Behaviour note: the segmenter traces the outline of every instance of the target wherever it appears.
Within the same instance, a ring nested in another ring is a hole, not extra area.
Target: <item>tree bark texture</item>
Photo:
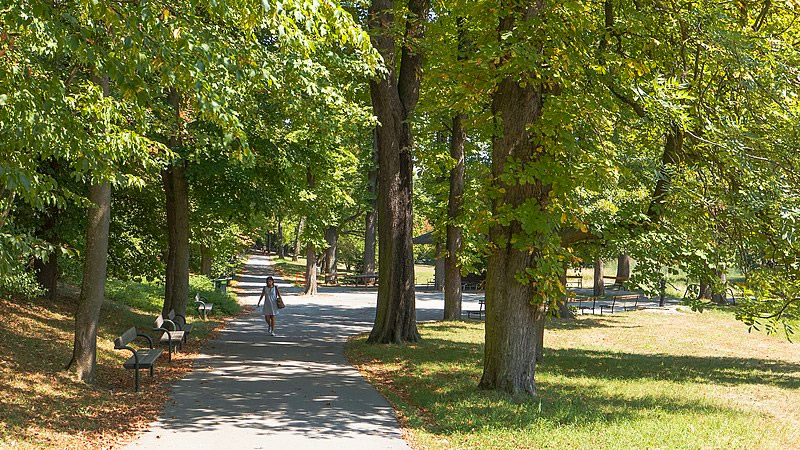
[[[393,0],[373,0],[369,10],[369,23],[372,44],[383,58],[387,71],[381,79],[373,79],[370,83],[370,92],[374,112],[380,124],[377,131],[377,140],[379,171],[378,191],[379,285],[375,323],[368,340],[371,343],[391,343],[416,342],[420,338],[416,325],[413,253],[412,243],[413,235],[412,185],[413,175],[412,147],[413,142],[409,119],[415,109],[419,96],[422,62],[422,55],[416,51],[418,41],[423,37],[425,22],[430,7],[429,0],[412,0],[408,2],[409,17],[404,24],[405,36],[400,48],[399,68],[393,31],[395,27],[394,4]]]
[[[172,310],[181,315],[185,315],[189,292],[189,271],[190,253],[189,238],[190,238],[188,181],[186,177],[186,163],[184,159],[180,159],[162,171],[162,177],[166,198],[168,253],[164,305],[161,311],[165,317]],[[168,99],[174,110],[176,120],[180,121],[180,95],[176,89],[170,88]],[[182,140],[178,129],[173,137],[168,138],[168,146],[177,152],[182,146]]]
[[[33,268],[38,284],[44,288],[46,292],[44,297],[50,300],[55,300],[58,294],[57,285],[59,273],[57,249],[60,242],[56,228],[58,220],[59,211],[56,206],[51,206],[46,209],[40,220],[40,226],[37,232],[37,236],[41,239],[46,241],[54,247],[54,251],[48,254],[45,260],[35,258],[33,262]],[[59,169],[55,163],[51,163],[54,172]]]
[[[445,262],[444,246],[438,240],[435,246],[434,275],[434,289],[437,291],[442,291],[444,286]]]
[[[601,296],[605,295],[605,286],[603,276],[604,264],[602,259],[598,258],[594,260],[593,267],[593,296]]]
[[[201,244],[200,247],[201,261],[200,268],[200,272],[202,275],[211,276],[212,267],[213,259],[213,254],[211,248],[204,244]]]
[[[277,241],[278,243],[277,248],[277,252],[278,258],[282,259],[285,257],[285,253],[284,238],[283,233],[282,220],[279,219],[278,223],[277,234]]]
[[[669,166],[678,164],[683,158],[684,154],[683,147],[685,133],[677,124],[672,126],[665,136],[665,143],[660,172],[654,191],[652,199],[648,207],[647,215],[652,220],[657,219],[663,212],[664,206],[666,202],[672,176],[669,173]]]
[[[491,243],[486,284],[486,320],[484,369],[479,388],[506,392],[516,396],[535,395],[534,379],[539,330],[543,325],[542,309],[531,303],[537,294],[533,283],[522,284],[516,278],[517,274],[535,267],[538,252],[512,244],[514,237],[524,234],[520,221],[514,220],[506,225],[497,222],[490,228],[489,237]],[[542,86],[534,83],[521,84],[510,76],[500,82],[492,97],[491,107],[494,120],[494,134],[492,140],[492,188],[501,193],[492,202],[492,213],[497,214],[501,208],[517,208],[524,202],[536,201],[542,209],[546,208],[550,188],[539,181],[507,184],[500,179],[510,158],[525,164],[534,161],[537,137],[530,126],[540,118],[543,105]],[[500,20],[498,36],[515,28],[515,16],[507,16]],[[538,2],[533,6],[526,6],[520,17],[524,20],[531,18],[541,6]]]
[[[626,254],[620,254],[618,257],[617,272],[616,276],[619,278],[629,279],[630,277],[631,259],[630,255]]]
[[[459,114],[452,119],[452,133],[450,145],[450,157],[456,162],[449,175],[450,187],[448,201],[448,217],[446,233],[446,255],[444,272],[444,320],[460,320],[462,312],[461,270],[459,262],[459,256],[462,244],[462,229],[458,224],[462,213],[464,188],[466,131],[463,123],[465,115]]]
[[[316,252],[313,244],[309,242],[306,247],[306,259],[305,282],[304,295],[316,295],[318,290],[316,263]]]
[[[111,185],[107,182],[89,185],[88,199],[93,204],[88,208],[86,231],[86,246],[82,282],[75,319],[75,331],[72,357],[66,369],[75,367],[78,380],[89,383],[94,381],[96,366],[96,351],[97,333],[100,311],[103,303],[107,270],[111,199]],[[93,77],[95,83],[101,86],[105,98],[110,95],[109,77]]]
[[[73,355],[68,367],[75,367],[79,379],[85,382],[91,383],[95,377],[97,331],[100,311],[104,300],[104,292],[107,270],[108,242],[110,218],[111,188],[108,182],[89,186],[89,199],[94,206],[89,207],[86,234],[86,248],[82,284],[76,313]]]
[[[336,284],[338,275],[337,270],[337,254],[338,232],[338,227],[332,226],[326,229],[325,234],[325,238],[328,246],[325,252],[326,280],[326,284]]]
[[[295,233],[294,246],[294,250],[292,258],[292,261],[298,261],[301,248],[301,242],[300,237],[303,231],[305,218],[301,217],[298,222],[296,226]]]

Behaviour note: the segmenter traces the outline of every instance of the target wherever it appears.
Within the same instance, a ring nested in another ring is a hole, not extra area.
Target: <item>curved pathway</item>
[[[408,449],[390,404],[344,359],[343,348],[348,336],[370,330],[374,318],[375,290],[366,290],[323,288],[320,295],[313,297],[297,296],[298,290],[276,277],[287,305],[278,317],[277,338],[269,337],[263,317],[254,313],[233,319],[195,362],[195,370],[174,385],[172,397],[159,420],[127,448],[209,449],[214,448],[283,448],[289,450],[316,448]],[[249,260],[244,273],[237,277],[240,291],[239,300],[243,305],[255,305],[270,267],[267,257],[252,255]],[[440,294],[429,299],[418,294],[418,320],[440,318],[442,305]]]

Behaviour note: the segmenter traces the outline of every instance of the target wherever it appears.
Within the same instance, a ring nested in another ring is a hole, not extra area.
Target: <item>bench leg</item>
[[[168,342],[168,361],[171,362],[172,358],[172,343],[170,342]]]
[[[150,367],[150,376],[153,377],[154,375],[154,367],[152,364]]]

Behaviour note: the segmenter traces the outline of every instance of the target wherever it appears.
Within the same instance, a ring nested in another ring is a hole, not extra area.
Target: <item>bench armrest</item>
[[[133,348],[129,346],[125,346],[116,348],[118,350],[126,350],[131,351],[134,357],[134,364],[137,369],[139,365],[139,355],[137,351]]]
[[[173,328],[169,331],[175,331],[179,330],[179,328],[176,323],[169,319],[163,319],[163,323],[166,324],[168,324]]]
[[[153,331],[161,331],[167,334],[169,340],[171,343],[172,339],[171,334],[171,330],[169,330],[165,328],[153,328]],[[174,331],[173,329],[172,331]]]
[[[178,330],[183,330],[187,322],[185,316],[181,314],[175,314],[175,319],[174,323],[179,326]],[[181,322],[176,321],[179,317],[181,320]]]
[[[141,337],[145,338],[148,342],[150,350],[154,348],[153,339],[148,335],[139,333],[138,335],[137,333],[137,337]]]

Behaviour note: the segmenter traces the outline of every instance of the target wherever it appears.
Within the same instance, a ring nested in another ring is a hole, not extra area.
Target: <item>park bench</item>
[[[569,288],[583,288],[583,279],[582,275],[567,275],[566,278],[566,287]]]
[[[139,369],[149,369],[151,378],[154,374],[154,368],[155,362],[162,353],[163,349],[154,349],[152,338],[147,335],[138,333],[135,327],[132,327],[114,340],[114,348],[118,350],[127,350],[132,352],[132,356],[122,364],[125,369],[133,369],[135,372],[135,391],[139,392]],[[128,345],[139,337],[143,337],[148,341],[149,349],[142,349],[138,350]]]
[[[623,289],[624,282],[628,280],[629,279],[625,277],[609,276],[603,276],[604,279],[613,280],[612,284],[606,286],[606,288],[610,289],[621,290]]]
[[[591,309],[593,315],[595,313],[597,297],[591,296],[593,297],[577,297],[578,303],[578,308],[582,314],[586,314],[585,310]],[[591,304],[588,303],[591,299]],[[586,304],[583,303],[586,302]]]
[[[207,300],[198,293],[197,293],[194,301],[195,305],[203,320],[205,320],[208,313],[212,311],[213,307],[213,303],[207,303]]]
[[[182,343],[184,339],[185,332],[179,331],[176,324],[172,321],[168,319],[164,319],[160,314],[156,319],[153,331],[158,331],[162,332],[160,339],[160,345],[167,345],[168,349],[169,360],[171,363],[171,358],[174,348],[176,352],[178,348],[182,348]],[[172,329],[166,328],[168,324]]]
[[[484,289],[485,283],[485,274],[477,274],[471,273],[462,278],[462,291],[475,290],[475,291]]]
[[[602,315],[605,310],[609,310],[613,314],[615,308],[625,311],[635,310],[638,309],[638,302],[640,298],[640,294],[631,294],[625,295],[613,296],[611,305],[600,305],[600,314]],[[633,301],[633,305],[631,307],[630,302]],[[618,303],[622,303],[622,306],[618,306]]]
[[[176,314],[172,309],[168,315],[168,319],[174,323],[177,327],[178,331],[184,331],[184,342],[187,342],[187,338],[193,329],[193,325],[186,322],[186,317],[180,314]]]
[[[474,315],[476,319],[482,319],[485,313],[485,299],[479,299],[479,309],[477,310],[467,310],[467,318],[469,319],[473,318],[473,314]]]

